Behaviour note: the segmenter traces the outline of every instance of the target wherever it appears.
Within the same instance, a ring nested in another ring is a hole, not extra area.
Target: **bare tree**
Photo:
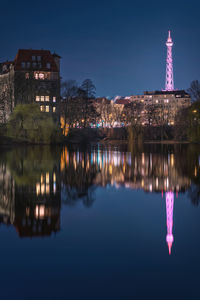
[[[91,79],[85,79],[80,87],[80,92],[79,90],[80,96],[80,97],[82,100],[82,104],[83,122],[83,127],[88,127],[92,123],[96,124],[97,117],[97,113],[95,109],[94,100],[96,92],[96,88]]]
[[[188,93],[190,94],[193,101],[200,101],[200,82],[197,80],[193,80],[195,81],[192,81],[189,90],[188,88]]]

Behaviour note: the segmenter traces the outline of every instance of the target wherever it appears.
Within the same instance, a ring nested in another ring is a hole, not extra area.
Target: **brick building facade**
[[[56,54],[52,54],[49,50],[36,50],[28,49],[30,50],[19,49],[14,61],[6,62],[0,64],[0,123],[7,123],[10,114],[16,105],[18,104],[39,103],[41,111],[55,114],[58,110],[58,105],[60,101],[60,56]]]

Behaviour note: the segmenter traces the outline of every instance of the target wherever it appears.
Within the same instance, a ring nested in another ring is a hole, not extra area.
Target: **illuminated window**
[[[43,105],[41,106],[40,107],[41,112],[44,112],[45,107]]]
[[[51,64],[49,63],[47,63],[46,66],[49,70],[51,66]]]
[[[45,101],[49,102],[49,96],[45,96]]]
[[[167,99],[163,101],[166,103],[168,103],[170,101]]]
[[[54,96],[53,98],[53,102],[56,102],[56,97]]]
[[[158,100],[156,100],[156,103],[158,103]]]
[[[56,107],[53,107],[53,112],[56,112]]]
[[[29,73],[26,73],[25,76],[26,79],[29,79]]]
[[[45,99],[45,97],[43,96],[41,96],[41,101],[44,101]]]
[[[36,96],[36,100],[35,98],[36,102],[38,102],[40,101],[40,96]]]
[[[39,73],[39,79],[44,79],[45,77],[43,73]]]
[[[49,106],[46,106],[46,112],[49,112]]]

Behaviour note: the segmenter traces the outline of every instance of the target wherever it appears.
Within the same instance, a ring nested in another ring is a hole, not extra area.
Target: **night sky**
[[[1,36],[0,61],[13,60],[19,48],[48,49],[57,53],[62,57],[61,66],[61,75],[63,79],[75,79],[80,83],[86,78],[92,78],[97,88],[97,96],[107,96],[139,94],[146,90],[159,90],[165,87],[165,68],[167,31],[171,28],[174,45],[173,49],[175,89],[187,89],[193,79],[200,79],[200,2],[196,0],[169,1],[131,1],[127,0],[119,1],[110,0],[60,1],[30,1],[2,1],[1,6]]]

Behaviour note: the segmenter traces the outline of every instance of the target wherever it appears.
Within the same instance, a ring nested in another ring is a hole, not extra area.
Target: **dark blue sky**
[[[86,78],[92,78],[97,88],[97,96],[129,95],[130,94],[141,93],[145,90],[163,89],[165,82],[165,70],[166,48],[165,44],[168,29],[171,29],[174,42],[173,52],[174,58],[175,89],[185,89],[189,87],[191,81],[200,77],[200,4],[198,0],[166,1],[150,1],[146,0],[130,1],[105,0],[50,1],[28,1],[22,0],[20,1],[5,1],[1,6],[1,16],[0,20],[1,36],[0,60],[13,59],[18,48],[49,49],[56,52],[62,56],[61,73],[63,79],[75,79],[80,83]]]

